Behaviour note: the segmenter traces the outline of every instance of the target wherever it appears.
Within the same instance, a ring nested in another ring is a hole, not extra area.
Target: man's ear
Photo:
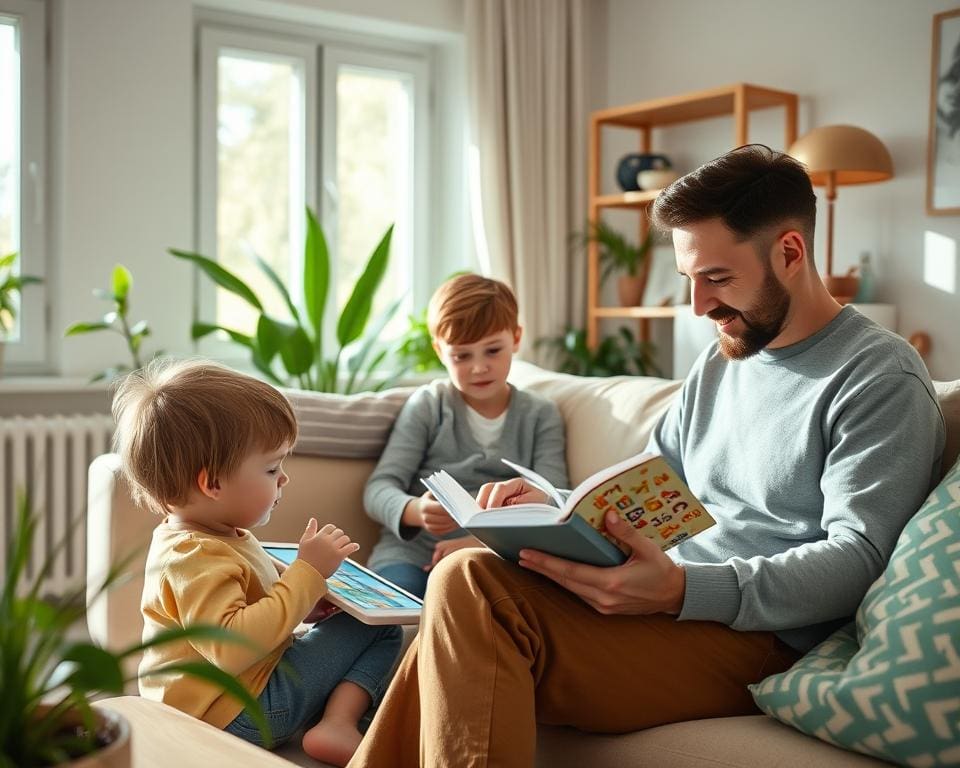
[[[202,468],[199,472],[197,478],[197,485],[200,491],[203,495],[215,500],[219,498],[221,487],[218,480],[211,477],[206,468]]]
[[[513,335],[514,339],[513,351],[514,353],[518,352],[523,330],[522,326],[518,326],[514,331]]]
[[[786,275],[792,275],[806,268],[808,257],[807,247],[803,236],[796,228],[785,232],[778,238],[774,246],[775,252],[773,256],[780,264]]]

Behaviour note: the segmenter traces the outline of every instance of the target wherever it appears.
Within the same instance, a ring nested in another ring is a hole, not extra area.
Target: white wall
[[[926,229],[960,239],[960,217],[928,217],[925,213],[925,163],[928,125],[932,15],[956,6],[955,0],[704,0],[608,0],[606,104],[611,106],[743,81],[798,93],[801,100],[799,133],[821,124],[850,123],[870,130],[884,142],[894,158],[895,178],[883,184],[839,188],[836,205],[835,272],[857,263],[860,251],[871,251],[878,279],[877,301],[896,303],[899,313],[899,330],[904,336],[923,329],[932,335],[933,347],[928,363],[934,378],[960,378],[960,297],[923,284],[923,239]],[[654,148],[668,150],[681,165],[680,170],[688,170],[733,146],[732,121],[719,120],[693,127],[659,132]],[[772,113],[756,120],[758,131],[750,136],[782,148],[781,124]],[[636,146],[612,141],[604,150],[615,158]],[[822,265],[825,219],[821,216],[815,249]],[[612,179],[612,167],[605,169],[605,179]]]
[[[195,166],[194,3],[189,0],[52,0],[52,62],[50,202],[51,373],[82,377],[128,358],[119,336],[102,333],[63,339],[61,330],[74,321],[98,319],[109,306],[91,295],[94,287],[106,287],[114,264],[123,262],[134,274],[131,319],[147,319],[154,332],[145,349],[183,355],[193,353],[189,339],[193,276],[189,265],[166,254],[169,247],[193,249],[195,242]],[[386,0],[292,0],[282,3],[259,0],[204,0],[204,7],[273,16],[278,19],[439,41],[462,31],[462,0],[425,0],[411,4]],[[439,87],[450,90],[449,65],[441,51]],[[456,233],[441,233],[446,240]]]

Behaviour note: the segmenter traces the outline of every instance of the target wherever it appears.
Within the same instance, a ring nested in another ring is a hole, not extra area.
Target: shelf
[[[591,200],[591,204],[599,208],[636,208],[645,206],[654,200],[662,190],[658,189],[654,190],[646,190],[626,192],[618,194],[599,195]]]
[[[593,307],[592,314],[598,318],[623,318],[643,319],[674,318],[677,310],[674,306],[636,306],[634,307]]]
[[[591,113],[588,152],[588,220],[596,222],[604,209],[632,209],[639,213],[638,238],[643,241],[649,230],[649,206],[662,190],[645,190],[608,194],[602,194],[601,180],[603,135],[610,128],[628,129],[636,134],[638,152],[647,153],[653,152],[654,128],[725,116],[733,117],[732,147],[749,144],[749,124],[751,111],[772,108],[782,108],[784,115],[784,147],[790,146],[796,138],[797,108],[798,98],[796,94],[746,83],[735,84],[595,111]],[[594,350],[600,340],[600,323],[604,318],[639,320],[639,336],[648,341],[649,319],[673,319],[676,315],[676,308],[657,306],[627,307],[598,307],[601,299],[600,249],[596,242],[589,242],[587,249],[587,345]],[[643,266],[643,279],[649,276],[651,260],[647,259]]]
[[[667,97],[599,111],[593,113],[594,120],[607,125],[615,125],[632,128],[669,125],[735,114],[738,93],[743,93],[744,107],[747,111],[786,106],[797,97],[793,94],[743,83],[716,88],[679,96]]]

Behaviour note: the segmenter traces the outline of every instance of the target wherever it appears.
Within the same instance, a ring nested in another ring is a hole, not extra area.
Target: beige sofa
[[[588,735],[568,728],[541,728],[536,764],[544,767],[641,765],[668,768],[675,766],[832,766],[883,765],[878,761],[839,749],[759,715],[685,722],[619,736]],[[511,380],[556,400],[564,416],[568,438],[567,456],[571,480],[576,483],[595,470],[642,449],[655,422],[679,389],[680,382],[654,378],[580,378],[548,372],[527,364],[516,363]],[[130,571],[136,575],[91,605],[88,615],[89,630],[94,639],[113,648],[137,641],[142,627],[138,609],[144,548],[156,519],[131,504],[115,455],[104,455],[91,464],[88,529],[88,576],[91,587],[100,581],[106,565],[141,547]],[[268,526],[256,532],[264,540],[297,540],[309,515],[339,524],[362,546],[357,559],[364,560],[377,536],[377,528],[362,511],[362,489],[376,459],[339,458],[293,455],[287,463],[291,481],[285,489],[283,501]],[[938,383],[938,393],[948,421],[944,470],[960,452],[960,383]],[[290,744],[279,753],[303,765],[316,765]],[[344,399],[343,419],[350,419],[353,407],[362,408],[363,398]]]

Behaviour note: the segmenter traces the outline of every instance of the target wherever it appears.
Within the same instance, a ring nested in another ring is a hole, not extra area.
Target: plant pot
[[[131,756],[130,727],[129,722],[122,715],[107,709],[94,708],[94,712],[99,724],[98,731],[105,731],[111,740],[106,744],[91,753],[61,764],[59,768],[131,768],[132,763]],[[82,722],[77,712],[69,712],[63,717],[66,725],[76,725]]]
[[[841,276],[835,275],[824,275],[822,279],[824,284],[828,291],[839,304],[846,304],[851,302],[857,293],[860,281],[858,276],[852,275]]]
[[[646,275],[640,275],[633,276],[629,275],[622,275],[618,277],[617,288],[620,305],[626,307],[637,306],[641,305],[646,283]]]

